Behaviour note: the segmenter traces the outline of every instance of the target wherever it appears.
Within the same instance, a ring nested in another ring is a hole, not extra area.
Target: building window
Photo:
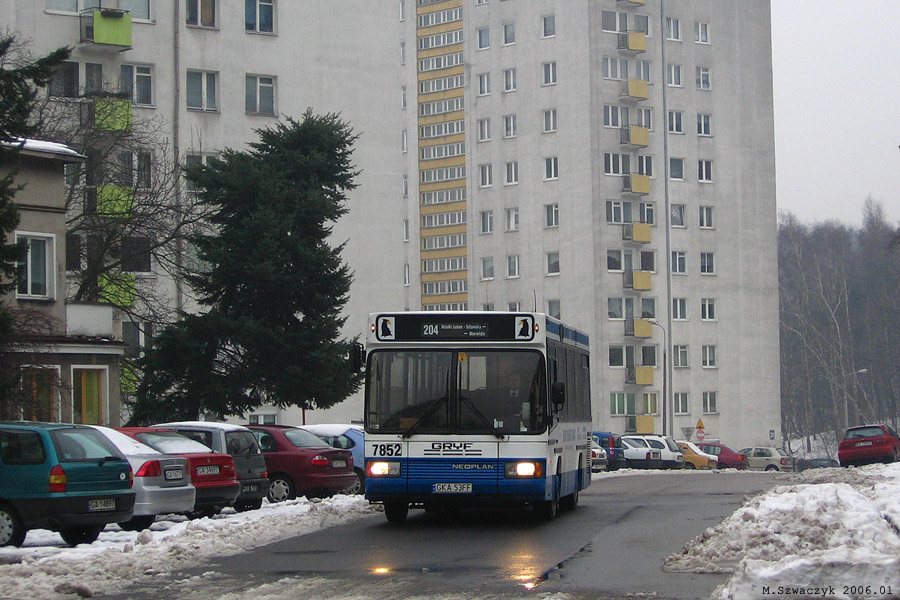
[[[651,35],[649,24],[649,16],[644,14],[633,14],[634,22],[632,29],[634,31],[642,32],[647,36]]]
[[[408,134],[406,129],[401,130],[401,153],[408,153]]]
[[[557,319],[561,319],[561,309],[560,300],[556,299],[552,299],[547,301],[547,311],[549,315],[553,318]]]
[[[631,319],[633,316],[633,298],[609,297],[608,300],[608,318],[611,320],[623,320],[626,316]]]
[[[519,277],[519,255],[507,255],[507,278],[515,278]]]
[[[482,266],[481,273],[481,279],[485,280],[494,278],[494,266],[492,257],[486,257],[482,258],[481,265]]]
[[[481,217],[481,234],[488,234],[493,233],[493,211],[481,211],[480,215]]]
[[[623,12],[607,11],[601,11],[601,30],[605,32],[610,32],[615,33],[627,31],[627,13]]]
[[[140,322],[122,321],[122,340],[126,347],[124,355],[129,358],[138,358],[143,356],[145,352],[152,346],[152,340],[153,324],[150,322]]]
[[[490,95],[490,73],[479,73],[478,76],[478,95],[481,96]]]
[[[508,185],[519,184],[518,173],[518,161],[511,161],[506,163],[506,177],[505,184]]]
[[[503,45],[509,45],[514,44],[516,40],[515,27],[515,23],[507,23],[503,25]]]
[[[547,269],[546,273],[549,275],[555,275],[560,273],[559,252],[547,252],[546,255],[546,261]]]
[[[654,225],[655,223],[655,203],[651,202],[641,202],[639,205],[639,222]]]
[[[612,200],[606,201],[606,219],[607,223],[616,224],[632,223],[632,205],[630,201]]]
[[[678,368],[689,368],[689,349],[687,345],[673,345],[673,367]]]
[[[399,3],[400,21],[405,21],[406,19],[406,0],[399,0]]]
[[[521,303],[517,301],[513,301],[508,303],[508,310],[511,312],[517,312],[521,310],[520,305],[521,307]]]
[[[99,425],[106,421],[105,410],[105,393],[107,374],[106,370],[86,368],[73,368],[72,375],[73,423]]]
[[[711,136],[711,115],[707,114],[697,113],[697,134],[700,136]]]
[[[683,125],[683,111],[675,110],[668,110],[668,131],[671,133],[680,134],[684,134]]]
[[[604,112],[603,123],[604,127],[616,128],[627,127],[629,124],[628,111],[628,107],[613,105],[604,105]]]
[[[688,320],[687,303],[687,298],[672,298],[672,316],[673,320]]]
[[[545,205],[545,226],[549,228],[555,227],[559,226],[559,203],[554,203]]]
[[[545,109],[543,112],[543,132],[548,133],[557,131],[557,109]]]
[[[611,368],[625,368],[625,347],[622,345],[610,345],[608,353],[608,366]]]
[[[706,44],[710,44],[709,37],[709,24],[701,22],[694,22],[694,39],[695,43]]]
[[[245,100],[245,111],[250,114],[275,116],[275,78],[270,76],[250,75],[246,75]]]
[[[698,161],[698,181],[703,182],[712,182],[712,161],[710,160],[702,159]]]
[[[492,186],[492,164],[484,164],[479,166],[479,185],[483,188]]]
[[[714,257],[714,253],[710,252],[700,252],[700,270],[701,274],[706,274],[711,275],[715,274]]]
[[[489,141],[491,138],[490,125],[490,118],[485,118],[477,120],[478,130],[478,141],[480,142]]]
[[[119,0],[118,8],[128,11],[130,15],[133,19],[139,19],[148,20],[151,18],[150,11],[150,0]]]
[[[147,237],[127,237],[122,240],[120,261],[122,270],[129,272],[142,272],[146,273],[151,272],[151,240]]]
[[[656,254],[654,250],[647,250],[645,251],[641,251],[639,256],[640,264],[640,270],[650,272],[656,272],[655,263],[655,258]]]
[[[623,80],[628,78],[628,63],[626,59],[622,59],[615,57],[603,57],[603,78],[608,79]]]
[[[607,271],[618,272],[631,268],[631,252],[618,249],[607,249]]]
[[[217,73],[206,71],[187,71],[186,76],[186,96],[187,108],[213,112],[218,110],[217,97]]]
[[[406,46],[405,42],[401,41],[400,44],[400,64],[405,65],[407,61]],[[424,71],[429,70],[433,70],[426,68],[421,69]],[[443,58],[441,56],[439,60]],[[444,63],[439,63],[442,64]]]
[[[696,86],[698,90],[707,90],[711,89],[710,74],[710,69],[707,67],[696,67]]]
[[[558,179],[559,175],[558,166],[558,157],[545,157],[545,169],[544,180],[553,180]]]
[[[406,109],[408,104],[407,97],[407,87],[405,86],[401,86],[401,107],[402,109]]]
[[[410,234],[409,219],[403,219],[402,224],[403,241],[407,243],[410,239]]]
[[[632,173],[631,172],[630,167],[630,155],[626,154],[608,153],[604,153],[604,173],[607,175],[614,175],[618,176]]]
[[[703,414],[715,414],[718,412],[717,407],[717,393],[713,391],[703,392]]]
[[[404,198],[408,197],[409,191],[409,180],[408,175],[403,175],[401,182],[401,189],[402,197]]]
[[[670,17],[666,17],[665,21],[666,35],[666,40],[677,41],[681,41],[680,19]]]
[[[152,68],[147,66],[123,64],[120,68],[121,86],[121,91],[126,94],[135,105],[153,105],[152,90]]]
[[[649,83],[651,80],[651,62],[647,60],[635,60],[635,78],[645,81]]]
[[[53,299],[55,292],[55,236],[29,233],[16,233],[16,242],[25,244],[26,248],[25,256],[18,262],[17,269],[18,279],[17,298],[32,299]]]
[[[615,392],[610,392],[610,414],[614,416],[635,415],[635,393]]]
[[[714,368],[717,366],[716,353],[716,345],[702,345],[702,366],[705,368]]]
[[[650,177],[653,177],[653,163],[652,156],[644,155],[640,155],[637,157],[638,163],[638,174],[643,175]]]
[[[641,298],[641,317],[648,319],[656,319],[656,298]]]
[[[504,138],[511,138],[516,137],[517,133],[517,117],[514,113],[510,115],[504,115]]]
[[[699,206],[699,224],[700,228],[710,229],[714,227],[713,222],[713,206]]]
[[[686,251],[672,251],[672,274],[687,274],[686,257]]]
[[[517,90],[517,76],[515,68],[511,68],[503,70],[504,80],[504,92],[511,92]]]
[[[48,84],[50,96],[59,97],[75,98],[79,96],[79,63],[72,61],[65,61],[57,66]]]
[[[478,28],[476,37],[477,41],[477,49],[488,49],[490,46],[490,33],[488,27]]]
[[[636,111],[637,118],[636,125],[647,128],[649,130],[653,130],[652,123],[652,109],[644,107],[638,107]]]
[[[542,64],[543,78],[543,85],[555,85],[557,82],[557,65],[555,61]]]
[[[642,394],[642,399],[641,414],[648,415],[654,415],[658,414],[658,396],[656,392],[646,392]]]
[[[485,312],[494,310],[494,304],[492,303],[483,303],[482,306],[482,311],[486,311]]]
[[[684,227],[685,225],[684,213],[685,209],[685,205],[681,204],[672,204],[670,207],[670,222],[671,226],[676,227]]]
[[[702,298],[701,301],[701,320],[708,321],[716,321],[715,299],[711,298]]]
[[[254,425],[276,425],[277,421],[277,415],[273,414],[250,414],[249,417],[249,424]]]
[[[667,67],[667,85],[671,87],[682,87],[682,66],[679,64],[669,64]]]
[[[689,414],[689,396],[687,392],[677,392],[673,394],[674,408],[674,413],[677,415],[684,415]]]
[[[186,21],[187,25],[212,28],[216,27],[216,0],[187,0]]]
[[[519,211],[517,207],[509,208],[505,210],[506,217],[506,231],[511,232],[519,230]]]
[[[670,158],[669,164],[670,168],[669,171],[669,175],[670,179],[675,180],[684,180],[684,158]]]
[[[265,33],[274,33],[274,0],[245,0],[245,30],[250,32]]]
[[[555,15],[551,14],[549,15],[545,15],[541,17],[542,25],[542,38],[554,37],[556,34],[555,19]]]

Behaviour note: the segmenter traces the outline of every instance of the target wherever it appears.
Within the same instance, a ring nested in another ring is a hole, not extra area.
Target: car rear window
[[[0,431],[0,457],[6,465],[24,465],[41,464],[45,462],[46,455],[43,443],[40,436],[37,432],[21,431]]]
[[[93,429],[87,429],[77,428],[73,429],[57,429],[51,431],[51,436],[59,458],[60,462],[92,461],[112,457],[124,459],[120,451],[104,436],[99,432]]]
[[[862,427],[848,430],[845,434],[844,439],[856,439],[861,438],[881,436],[885,435],[884,431],[880,427],[874,426]]]
[[[284,432],[288,440],[296,447],[310,447],[314,448],[319,447],[324,447],[329,445],[325,440],[307,431],[300,429],[287,429]]]
[[[201,453],[207,453],[212,452],[211,448],[201,443],[183,436],[175,432],[142,432],[135,435],[143,442],[161,452],[168,454]]]
[[[249,431],[228,431],[225,433],[226,443],[226,448],[229,454],[237,456],[262,454],[255,436]]]

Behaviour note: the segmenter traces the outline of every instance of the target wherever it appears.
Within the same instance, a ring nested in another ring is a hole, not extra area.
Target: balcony
[[[117,185],[108,184],[102,185],[96,187],[96,211],[99,216],[114,218],[128,218],[131,214],[134,203],[134,189],[130,187],[126,187]]]
[[[654,385],[654,367],[650,366],[633,366],[626,369],[626,384],[630,384],[644,386]]]
[[[618,33],[618,50],[625,53],[636,54],[646,52],[647,47],[646,36],[643,32],[635,31],[631,32]]]
[[[649,144],[649,129],[634,125],[630,125],[620,129],[620,144],[634,148],[646,148]]]
[[[646,0],[617,0],[617,6],[621,7],[625,6],[626,7],[642,7],[646,5]]]
[[[623,177],[623,192],[626,193],[638,195],[648,195],[650,192],[650,177],[646,175],[634,174],[628,174]]]
[[[650,243],[652,240],[652,229],[649,223],[627,223],[623,225],[623,230],[622,239],[634,242],[634,243],[643,244]]]
[[[107,8],[93,8],[80,11],[80,39],[81,43],[90,45],[95,49],[119,52],[131,49],[132,45],[132,19],[126,10]]]
[[[652,324],[647,319],[633,318],[625,319],[625,335],[628,336],[638,338],[647,339],[652,337]]]
[[[100,97],[95,100],[93,104],[93,113],[94,127],[99,130],[108,131],[126,131],[130,129],[132,116],[130,100],[116,97]]]
[[[639,291],[649,291],[652,287],[652,281],[651,272],[645,271],[629,270],[624,272],[624,288]]]
[[[111,272],[100,274],[98,278],[99,296],[98,300],[102,303],[122,307],[126,307],[133,306],[135,301],[135,294],[136,276],[132,273]]]
[[[649,96],[649,91],[648,82],[640,79],[629,79],[621,82],[621,87],[619,96],[621,100],[630,100],[634,101],[647,100]]]

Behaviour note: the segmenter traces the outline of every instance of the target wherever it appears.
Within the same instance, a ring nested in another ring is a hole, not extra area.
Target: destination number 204
[[[382,457],[395,457],[402,456],[402,445],[399,443],[377,443],[372,445],[372,455]]]

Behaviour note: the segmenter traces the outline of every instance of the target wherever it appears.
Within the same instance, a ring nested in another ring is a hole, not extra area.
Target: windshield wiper
[[[478,410],[472,401],[467,397],[460,395],[459,397],[460,401],[472,411],[475,415],[491,432],[494,436],[503,441],[504,436],[496,426]]]
[[[420,424],[427,420],[436,413],[438,409],[449,401],[449,394],[441,397],[434,401],[431,407],[409,428],[402,434],[401,438],[405,439],[409,437],[413,434]]]
[[[106,456],[101,458],[98,466],[102,466],[108,461],[118,461],[127,460],[123,458],[118,456],[113,456],[109,455],[111,456]]]

